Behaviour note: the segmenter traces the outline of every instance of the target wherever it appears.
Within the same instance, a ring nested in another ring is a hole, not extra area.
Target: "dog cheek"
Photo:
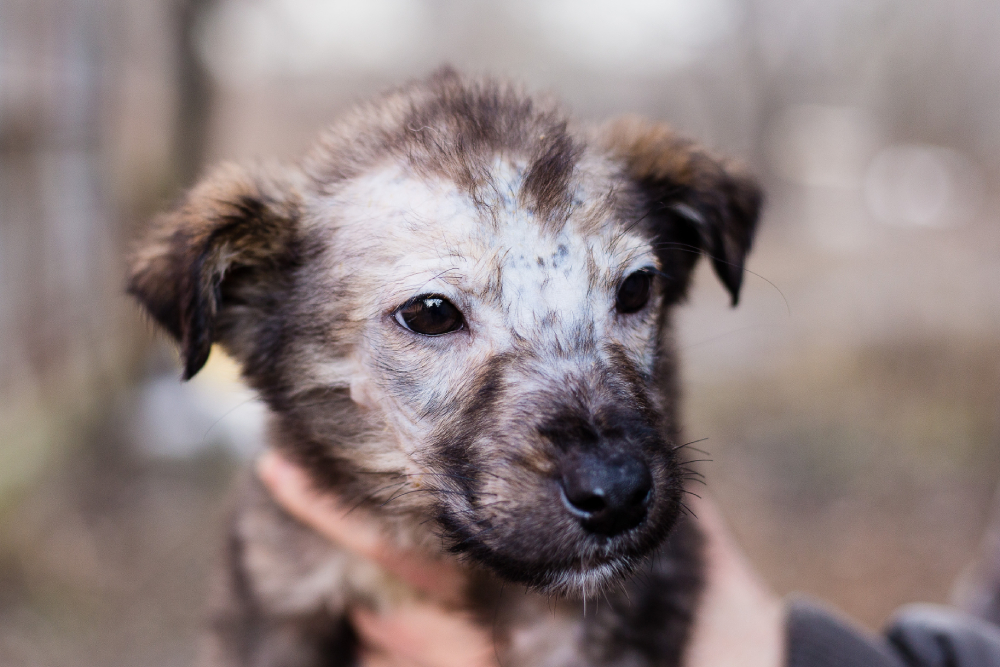
[[[349,388],[351,400],[356,404],[361,407],[368,410],[374,410],[378,404],[371,379],[363,375],[353,375],[350,380]]]

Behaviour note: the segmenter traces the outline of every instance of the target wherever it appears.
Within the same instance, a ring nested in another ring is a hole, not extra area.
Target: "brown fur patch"
[[[285,265],[294,262],[294,243],[299,204],[295,182],[289,179],[249,171],[235,165],[221,165],[188,194],[182,205],[174,212],[162,215],[154,221],[152,230],[132,258],[129,291],[143,302],[152,316],[180,341],[185,359],[184,378],[190,378],[203,366],[209,354],[222,301],[222,283],[228,274],[257,273],[255,280],[261,280],[260,273],[281,271]],[[250,322],[240,322],[236,328],[254,329]]]
[[[681,215],[695,226],[684,241],[662,242],[663,254],[685,252],[692,257],[685,263],[692,263],[702,251],[711,259],[714,269],[731,294],[733,306],[737,304],[742,281],[744,260],[750,249],[763,200],[759,186],[735,163],[715,158],[692,141],[678,136],[667,125],[654,123],[636,116],[626,116],[605,124],[599,135],[601,144],[625,164],[627,172],[652,199],[654,224],[662,228],[664,217]]]

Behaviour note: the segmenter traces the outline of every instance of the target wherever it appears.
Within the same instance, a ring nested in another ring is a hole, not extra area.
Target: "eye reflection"
[[[438,295],[420,295],[412,299],[395,311],[394,318],[402,327],[415,333],[428,336],[438,336],[453,332],[462,328],[464,324],[464,319],[460,311],[449,301],[445,297]]]

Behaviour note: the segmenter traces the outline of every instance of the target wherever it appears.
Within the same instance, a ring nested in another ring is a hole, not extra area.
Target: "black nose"
[[[603,456],[593,454],[574,457],[563,464],[561,483],[564,499],[569,509],[581,519],[582,526],[590,532],[608,536],[613,536],[636,526],[644,519],[652,490],[652,479],[647,465],[639,459],[621,452]]]

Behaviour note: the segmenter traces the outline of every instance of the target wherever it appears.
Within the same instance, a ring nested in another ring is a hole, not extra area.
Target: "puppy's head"
[[[175,211],[162,218],[132,264],[131,290],[181,343],[186,378],[199,371],[214,341],[229,349],[275,413],[275,441],[312,469],[317,480],[386,514],[431,519],[449,547],[515,581],[558,592],[584,593],[627,571],[662,540],[680,513],[685,471],[679,456],[669,309],[684,296],[694,264],[705,253],[736,302],[761,199],[754,183],[660,125],[629,118],[592,131],[574,129],[553,106],[537,103],[505,84],[466,81],[444,72],[354,111],[333,128],[300,167],[268,173],[225,167],[206,178]]]

